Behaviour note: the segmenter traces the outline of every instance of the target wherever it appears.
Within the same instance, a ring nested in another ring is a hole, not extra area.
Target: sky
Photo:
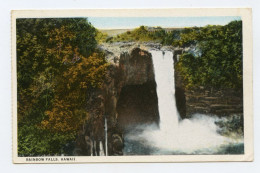
[[[160,26],[164,28],[171,27],[169,28],[187,27],[198,26],[198,27],[202,26],[211,25],[223,25],[227,24],[231,21],[236,20],[241,20],[241,18],[237,16],[214,16],[212,17],[88,17],[88,21],[95,27],[99,29],[125,29],[136,28],[142,25],[147,26]]]

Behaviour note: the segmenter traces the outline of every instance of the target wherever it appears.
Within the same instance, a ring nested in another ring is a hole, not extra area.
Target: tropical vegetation
[[[84,122],[90,118],[85,108],[88,95],[94,89],[102,87],[103,79],[107,65],[104,54],[96,49],[97,43],[95,38],[97,35],[97,30],[84,18],[65,19],[61,18],[57,19],[17,19],[17,75],[18,89],[17,93],[18,97],[18,154],[21,156],[44,155],[53,155],[65,153],[64,146],[75,140],[79,128]]]

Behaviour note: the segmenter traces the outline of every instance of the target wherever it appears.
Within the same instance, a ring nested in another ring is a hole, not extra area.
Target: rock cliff
[[[123,143],[123,134],[125,129],[133,125],[151,123],[158,123],[159,120],[158,105],[156,90],[156,86],[153,69],[153,65],[150,53],[135,46],[127,44],[129,45],[123,47],[114,46],[104,50],[107,54],[107,58],[110,64],[105,77],[105,82],[101,90],[97,90],[93,91],[88,102],[88,106],[87,109],[92,118],[84,125],[83,129],[79,132],[79,136],[76,142],[76,148],[74,154],[77,155],[99,155],[100,148],[100,141],[105,147],[104,121],[105,117],[107,119],[108,133],[108,155],[122,155]]]

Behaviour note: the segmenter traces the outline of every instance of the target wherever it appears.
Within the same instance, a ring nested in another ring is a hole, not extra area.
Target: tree
[[[102,85],[103,79],[107,64],[105,60],[104,55],[96,50],[97,41],[95,39],[97,31],[85,18],[66,19],[58,18],[56,19],[52,18],[50,19],[17,19],[17,69],[18,91],[18,154],[23,156],[34,155],[50,155],[61,154],[63,146],[71,141],[75,140],[78,129],[88,117],[88,111],[85,109],[88,89],[98,88]]]
[[[181,73],[186,82],[186,86],[187,88],[200,86],[222,88],[230,88],[241,89],[243,81],[242,80],[242,21],[233,21],[228,24],[224,26],[208,26],[199,28],[195,28],[185,29],[181,34],[181,39],[177,41],[179,45],[184,46],[188,46],[195,45],[199,51],[199,54],[195,54],[192,52],[181,55],[180,61],[177,65],[177,68]]]

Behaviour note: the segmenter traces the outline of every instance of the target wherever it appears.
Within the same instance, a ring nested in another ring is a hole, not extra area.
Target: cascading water
[[[215,122],[223,120],[216,117],[208,116],[209,115],[195,114],[192,118],[180,120],[176,106],[175,95],[174,65],[172,52],[168,51],[151,50],[155,77],[155,79],[157,86],[158,106],[160,119],[159,129],[157,125],[148,125],[146,124],[134,127],[125,135],[125,143],[124,154],[129,155],[171,154],[223,154],[227,150],[235,148],[234,153],[243,153],[243,137],[231,138],[223,136],[218,133],[219,129]]]
[[[105,148],[106,156],[108,156],[108,143],[107,130],[107,119],[105,116]]]
[[[162,131],[169,132],[177,128],[178,126],[178,120],[179,118],[176,106],[175,95],[174,69],[173,54],[172,52],[168,51],[163,52],[161,51],[151,51],[152,57],[153,57],[153,61],[155,77],[155,81],[159,81],[160,82],[157,82],[157,86],[158,106],[160,117],[160,130]]]
[[[99,154],[101,156],[105,156],[105,154],[103,146],[102,141],[100,141],[99,144],[100,149]]]

